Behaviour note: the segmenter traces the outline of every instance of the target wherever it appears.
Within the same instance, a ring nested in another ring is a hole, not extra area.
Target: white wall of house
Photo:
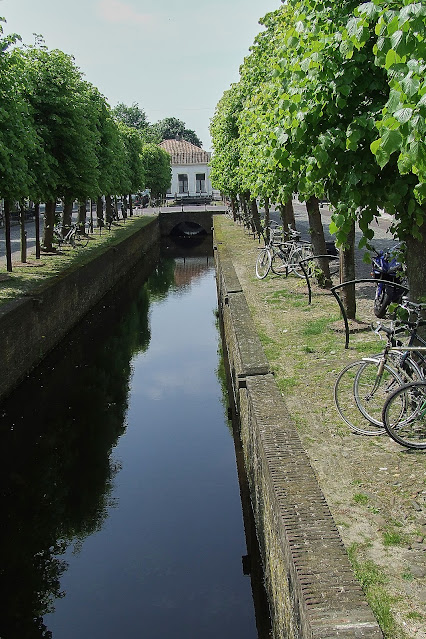
[[[173,196],[182,194],[191,196],[200,195],[212,195],[212,186],[210,180],[210,167],[206,164],[184,164],[180,165],[172,165],[172,180],[170,189],[168,194]],[[179,179],[179,176],[186,176],[186,180],[183,178]],[[204,174],[204,181],[199,178]]]

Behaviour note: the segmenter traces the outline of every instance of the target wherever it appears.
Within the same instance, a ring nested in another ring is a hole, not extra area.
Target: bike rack
[[[327,258],[330,260],[335,260],[339,259],[339,256],[326,254],[327,255],[319,255],[311,256],[300,261],[299,263],[305,276],[306,281],[308,289],[308,305],[310,305],[312,300],[312,291],[310,283],[310,279],[308,274],[305,268],[305,264],[315,259],[321,258]]]
[[[353,285],[360,283],[366,283],[378,285],[377,284],[379,280],[374,279],[370,278],[364,278],[362,279],[357,279],[348,281],[334,286],[330,289],[336,300],[340,308],[342,314],[345,327],[345,349],[347,349],[349,345],[349,327],[347,315],[340,296],[336,293],[337,289],[340,289],[346,286]],[[391,285],[402,289],[402,293],[410,291],[406,286],[397,283],[391,282]]]

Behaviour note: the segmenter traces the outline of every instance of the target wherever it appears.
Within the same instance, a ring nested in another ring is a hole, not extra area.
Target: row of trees
[[[137,129],[141,134],[145,142],[159,143],[164,140],[169,139],[178,139],[185,140],[201,148],[202,144],[195,131],[187,128],[184,122],[174,117],[167,117],[153,124],[148,122],[145,112],[141,109],[137,103],[128,106],[123,103],[119,103],[113,110],[114,116],[128,126]]]
[[[149,187],[154,196],[166,193],[171,181],[170,156],[155,144],[146,142],[137,129],[126,124],[117,117],[97,88],[84,80],[72,57],[58,50],[49,51],[39,40],[34,46],[24,47],[16,46],[19,40],[17,35],[4,36],[0,25],[0,196],[4,200],[6,240],[10,245],[9,216],[11,203],[27,198],[36,203],[36,214],[39,202],[46,202],[43,247],[51,251],[56,201],[60,198],[64,204],[64,225],[70,224],[73,201],[97,200],[98,218],[103,216],[103,195],[107,205],[107,216],[112,196],[130,194]],[[8,271],[12,267],[8,250]]]
[[[374,235],[374,221],[383,209],[393,215],[392,233],[406,242],[409,285],[413,299],[426,301],[426,263],[424,256],[426,233],[426,121],[426,5],[422,2],[375,0],[361,4],[352,0],[342,3],[325,2],[321,0],[290,0],[260,20],[265,29],[258,35],[240,69],[240,80],[226,91],[217,106],[211,125],[213,146],[212,179],[217,189],[248,202],[260,197],[267,207],[270,200],[287,204],[296,191],[307,203],[315,251],[321,254],[321,241],[315,246],[320,225],[318,199],[326,197],[334,207],[331,229],[349,257],[356,221],[364,234],[360,246],[368,246]],[[349,267],[344,280],[354,279]]]

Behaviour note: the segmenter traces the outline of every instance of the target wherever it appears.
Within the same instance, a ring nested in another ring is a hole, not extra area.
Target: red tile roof
[[[210,160],[210,156],[211,154],[191,143],[183,140],[168,139],[170,140],[163,140],[159,146],[161,147],[171,155],[171,165],[192,164],[207,164]]]

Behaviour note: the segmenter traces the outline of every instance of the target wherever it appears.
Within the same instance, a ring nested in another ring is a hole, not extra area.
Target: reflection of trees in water
[[[218,355],[218,362],[216,370],[216,375],[220,385],[221,391],[221,402],[224,412],[225,422],[232,435],[233,433],[232,423],[229,417],[229,409],[230,405],[228,385],[224,356],[221,328],[221,319],[218,311],[215,311],[215,324],[217,329],[218,341],[217,353]]]
[[[168,292],[174,283],[174,278],[175,260],[172,258],[163,258],[159,262],[154,270],[149,277],[148,284],[151,300],[159,301],[165,298]]]
[[[112,449],[125,429],[125,419],[132,354],[147,348],[150,337],[148,322],[149,297],[147,287],[143,286],[136,294],[134,290],[120,291],[134,296],[130,306],[115,294],[103,300],[103,310],[92,313],[83,328],[73,332],[64,348],[53,352],[42,367],[9,398],[0,409],[0,436],[4,453],[0,471],[0,501],[4,519],[0,534],[0,582],[3,612],[0,623],[0,636],[6,639],[46,638],[52,636],[43,623],[42,616],[53,609],[54,600],[60,596],[60,578],[68,565],[57,556],[62,555],[72,540],[81,540],[101,527],[107,513],[114,474],[117,470],[110,458]]]

